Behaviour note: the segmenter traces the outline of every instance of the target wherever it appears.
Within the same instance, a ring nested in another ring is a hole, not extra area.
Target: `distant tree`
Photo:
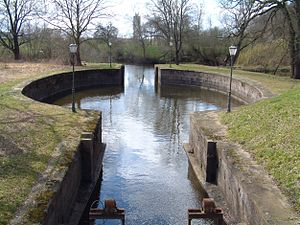
[[[156,28],[156,33],[164,38],[167,42],[167,43],[171,42],[174,44],[175,52],[175,60],[176,64],[179,64],[182,48],[184,37],[184,33],[187,29],[189,27],[190,21],[191,7],[190,0],[151,0],[149,7],[152,13],[148,18],[149,22]]]
[[[224,60],[226,57],[228,50],[228,38],[224,37],[225,31],[217,27],[212,28],[199,31],[197,24],[190,29],[189,34],[186,39],[187,39],[187,44],[185,48],[186,54],[187,59],[206,65],[217,66],[224,64]]]
[[[24,26],[30,19],[33,15],[35,11],[36,1],[34,0],[1,0],[0,3],[0,44],[5,48],[12,52],[14,55],[14,59],[17,60],[21,59],[20,46],[26,42],[24,31]]]
[[[84,40],[83,35],[88,31],[89,27],[95,19],[103,18],[107,15],[106,10],[108,7],[105,0],[51,0],[54,5],[54,9],[47,17],[43,17],[48,23],[57,28],[65,32],[68,36],[72,38],[75,43],[78,47],[77,52],[77,57],[76,64],[81,66],[80,46]]]
[[[291,72],[291,77],[295,79],[300,79],[300,1],[298,0],[295,0],[291,1],[274,1],[274,4],[276,4],[278,8],[282,10],[284,14],[286,19],[289,32],[289,36],[288,43],[291,62],[290,63],[292,74]]]
[[[118,33],[118,29],[114,26],[113,26],[111,22],[107,24],[109,25],[104,26],[106,25],[99,24],[96,28],[96,30],[94,34],[94,38],[102,40],[102,41],[108,45],[109,45],[109,41],[110,43],[113,39],[117,39]]]
[[[69,42],[68,38],[62,31],[55,29],[47,28],[45,23],[42,27],[41,24],[37,24],[34,26],[25,26],[25,32],[28,33],[29,39],[30,41],[23,45],[22,48],[23,54],[21,55],[27,59],[34,60],[47,60],[52,59],[59,60],[64,63],[67,63],[68,53],[65,49]]]
[[[146,27],[141,24],[141,20],[139,15],[138,14],[134,14],[136,15],[133,18],[133,36],[134,40],[138,40],[139,43],[142,49],[143,53],[143,59],[145,62],[146,54],[146,42],[145,44],[147,34]]]
[[[256,19],[261,16],[273,10],[273,13],[275,8],[273,4],[268,3],[268,1],[260,1],[238,0],[220,0],[222,7],[226,12],[223,20],[226,26],[228,32],[228,36],[234,40],[234,43],[237,47],[237,51],[235,59],[237,59],[240,53],[243,49],[252,44],[258,39],[262,37],[267,24],[270,18],[275,14],[269,13],[269,17],[264,23],[261,29],[251,29],[251,26],[253,26]],[[259,22],[263,22],[262,20]]]
[[[236,16],[234,16],[232,22],[239,21],[238,18],[245,18],[244,22],[240,23],[236,23],[236,30],[241,30],[243,35],[251,23],[256,17],[261,16],[273,10],[275,12],[280,11],[284,14],[287,26],[289,30],[289,37],[288,39],[291,64],[291,77],[296,79],[300,79],[300,15],[300,0],[275,0],[263,1],[257,0],[253,1],[243,0],[221,0],[223,6],[229,13],[235,11],[240,8],[238,11],[243,12],[246,8],[246,14],[241,14],[231,13]],[[245,8],[241,8],[241,6],[245,5]],[[268,24],[271,20],[267,20]]]

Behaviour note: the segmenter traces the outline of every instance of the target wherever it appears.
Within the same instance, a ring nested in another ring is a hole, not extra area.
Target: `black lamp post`
[[[229,86],[228,101],[228,105],[227,112],[231,112],[231,93],[232,83],[232,79],[233,63],[233,58],[236,54],[237,50],[237,47],[235,46],[231,46],[229,47],[230,59],[230,82]]]
[[[111,55],[111,49],[112,43],[110,42],[108,43],[109,47],[109,60],[110,67],[111,69],[112,65],[111,62],[112,64]]]
[[[171,41],[169,42],[170,50],[170,64],[169,66],[171,69],[172,65],[172,52],[173,42]]]
[[[69,47],[69,49],[72,59],[71,61],[73,70],[72,71],[72,112],[76,112],[75,105],[75,81],[74,70],[75,60],[75,56],[77,52],[77,45],[75,44],[70,44]]]

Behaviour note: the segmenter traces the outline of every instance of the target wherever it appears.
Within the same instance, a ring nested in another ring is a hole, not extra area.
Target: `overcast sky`
[[[124,36],[130,36],[132,33],[132,19],[136,12],[137,13],[142,16],[142,21],[143,23],[143,18],[147,13],[146,2],[148,2],[151,0],[114,0],[114,5],[111,9],[115,15],[112,21],[111,21],[113,25],[117,27],[119,31],[119,35]],[[191,1],[199,4],[200,2],[203,6],[204,17],[203,20],[203,27],[207,27],[210,20],[212,26],[220,26],[219,18],[220,12],[218,5],[217,0],[191,0]]]

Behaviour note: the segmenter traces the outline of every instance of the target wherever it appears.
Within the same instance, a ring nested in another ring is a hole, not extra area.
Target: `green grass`
[[[108,69],[113,68],[111,69],[116,69],[120,68],[121,64],[113,63],[111,64],[111,68],[109,63],[92,63],[88,62],[86,66],[81,67],[77,67],[77,69],[85,69],[85,68],[89,69],[93,69],[93,68],[97,69],[101,68],[99,69]]]
[[[0,225],[7,224],[14,216],[19,207],[24,203],[31,191],[32,187],[38,183],[44,185],[40,192],[34,198],[37,204],[29,206],[27,220],[24,224],[30,224],[38,222],[43,213],[49,199],[52,195],[52,190],[56,185],[58,174],[63,173],[71,162],[82,132],[93,130],[98,119],[100,113],[89,111],[80,111],[73,113],[68,109],[62,107],[35,102],[21,95],[20,90],[15,88],[25,81],[42,77],[48,74],[70,71],[70,67],[62,67],[52,71],[51,66],[42,72],[36,73],[21,74],[24,69],[20,70],[20,76],[13,77],[9,80],[0,84],[0,134],[13,145],[9,149],[18,149],[18,151],[8,154],[0,153]],[[92,64],[94,65],[75,69],[109,68],[109,65]],[[41,179],[46,169],[49,170],[46,180]],[[119,68],[119,65],[114,63],[113,68]]]
[[[279,186],[289,198],[297,210],[300,211],[300,122],[300,86],[279,96],[250,105],[241,107],[231,113],[223,113],[222,118],[223,122],[228,126],[230,139],[243,145],[256,159],[260,164],[264,165],[267,170],[273,177]]]

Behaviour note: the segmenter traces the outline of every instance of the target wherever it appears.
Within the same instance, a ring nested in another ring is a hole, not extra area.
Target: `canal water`
[[[84,91],[76,94],[76,107],[83,109],[90,109],[103,111],[103,140],[107,145],[103,165],[103,179],[101,183],[99,208],[105,199],[114,198],[117,202],[117,206],[126,210],[126,225],[180,225],[187,224],[187,208],[201,207],[201,202],[204,195],[189,168],[187,157],[183,149],[183,143],[188,142],[189,130],[189,114],[194,111],[216,110],[226,107],[227,97],[218,93],[200,89],[195,87],[171,86],[155,91],[154,78],[154,68],[126,65],[125,70],[125,83],[124,88],[103,88]],[[67,96],[56,101],[55,104],[71,107],[71,96]],[[94,224],[104,224],[108,225],[121,224],[118,220],[96,220]],[[204,221],[193,221],[193,224],[211,224]],[[233,101],[233,106],[240,104]]]

